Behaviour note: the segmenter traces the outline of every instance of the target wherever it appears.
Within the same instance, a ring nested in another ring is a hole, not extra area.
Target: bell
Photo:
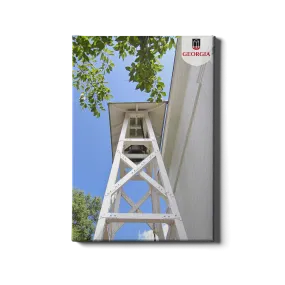
[[[142,153],[140,146],[141,147],[140,145],[131,145],[129,150],[128,153],[131,154],[135,154],[133,153],[138,154]]]
[[[144,158],[144,156],[139,156],[142,155],[146,155],[147,153],[147,147],[146,147],[143,145],[132,145],[125,149],[125,153],[128,154],[132,154],[132,158],[130,158],[133,162],[137,163],[141,162]],[[137,157],[135,156],[138,155]]]
[[[131,145],[129,148],[128,153],[131,154],[145,154],[147,149],[144,145]]]

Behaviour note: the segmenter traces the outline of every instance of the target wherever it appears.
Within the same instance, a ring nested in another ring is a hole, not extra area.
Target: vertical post
[[[160,213],[160,205],[159,196],[156,189],[150,185],[151,192],[152,206],[152,212],[155,213]],[[156,233],[159,238],[159,240],[163,240],[165,239],[163,231],[162,224],[160,223],[155,223],[154,225],[154,229],[155,235]],[[157,181],[156,169],[155,164],[154,162],[151,162],[147,172],[152,178],[152,173],[154,173],[154,180]]]
[[[137,127],[138,124],[138,119],[136,116],[135,120],[135,124]],[[136,113],[138,110],[138,104],[136,104]],[[135,135],[137,138],[137,128],[135,130]]]
[[[121,195],[123,188],[122,186],[115,194],[115,197],[114,206],[112,210],[113,213],[119,212],[120,203],[121,199]],[[112,223],[111,225],[112,231],[111,235],[110,240],[113,240],[115,236],[116,231],[119,225],[119,223]],[[120,168],[120,178],[121,178],[125,175],[125,171],[123,163],[121,161]]]
[[[145,119],[147,128],[150,138],[152,142],[153,149],[156,154],[157,162],[160,172],[160,176],[167,195],[169,207],[171,208],[171,212],[176,216],[177,216],[172,227],[175,226],[177,234],[177,238],[180,240],[187,240],[187,236],[178,208],[172,189],[166,170],[163,161],[155,136],[150,119],[148,113],[145,114]]]
[[[108,213],[111,205],[111,197],[110,192],[114,186],[115,185],[119,167],[120,166],[121,156],[122,150],[123,152],[124,141],[126,134],[127,128],[128,126],[129,116],[126,112],[125,116],[117,148],[111,170],[106,190],[102,205],[95,232],[93,240],[95,241],[97,240],[101,240],[105,239],[109,240],[110,238],[108,235],[106,220],[106,218],[103,218],[104,214]]]
[[[175,240],[177,236],[177,230],[175,226],[176,225],[170,225],[168,231],[166,238],[166,240]]]

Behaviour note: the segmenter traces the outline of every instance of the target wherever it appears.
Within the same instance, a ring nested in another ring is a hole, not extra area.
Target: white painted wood
[[[128,113],[131,119],[132,118],[143,118],[144,116],[147,112],[145,111],[136,111],[138,112],[130,111],[125,112]]]
[[[143,120],[143,128],[144,138],[148,138],[148,134],[146,126],[145,120]]]
[[[149,155],[147,154],[125,154],[125,156],[131,159],[143,159],[147,157]]]
[[[107,193],[114,187],[116,180],[120,163],[121,158],[120,157],[120,153],[122,152],[123,148],[123,141],[125,137],[126,132],[129,120],[129,117],[126,113],[121,132],[120,139],[118,143],[117,150],[114,159],[106,190],[106,194]],[[94,237],[94,241],[97,240],[102,240],[107,238],[106,233],[104,236],[104,232],[108,229],[106,229],[106,220],[103,216],[103,214],[108,213],[111,205],[111,195],[107,195],[105,194],[102,204],[101,210],[99,216],[95,231]]]
[[[169,226],[168,229],[168,231],[165,239],[168,240],[170,240],[171,230],[172,230],[172,226]]]
[[[121,195],[123,190],[123,187],[121,187],[114,196],[115,196],[114,209],[111,211],[115,213],[118,212],[119,212],[120,203],[121,199]],[[110,240],[113,240],[115,236],[116,230],[118,226],[118,223],[112,223],[111,228],[111,235]],[[125,174],[125,170],[123,166],[123,164],[121,161],[120,170],[120,178],[122,178]]]
[[[140,173],[136,173],[136,175],[135,175],[129,180],[134,181],[141,181],[145,180],[138,174]],[[126,168],[131,169],[133,168],[128,165],[126,163],[122,158],[122,155],[121,157],[121,161],[124,165]],[[142,171],[146,169],[144,168],[143,168]],[[129,170],[127,171],[126,169],[126,172],[131,171]]]
[[[178,238],[180,240],[188,240],[187,236],[178,208],[172,189],[170,183],[164,164],[162,158],[153,130],[149,116],[146,113],[145,118],[147,128],[149,135],[152,140],[153,149],[156,154],[157,162],[160,171],[160,175],[168,200],[168,205],[171,209],[171,212],[179,217],[180,218],[175,220],[175,226],[177,230]]]
[[[134,222],[147,223],[145,222],[152,223],[158,223],[156,222],[172,224],[178,218],[173,214],[163,214],[143,213],[107,213],[103,215],[103,218],[107,219],[108,223],[115,222]]]
[[[144,172],[140,172],[140,174],[139,175],[144,179],[158,191],[159,191],[159,192],[162,196],[166,197],[166,193],[163,187],[159,184],[157,182]]]
[[[152,203],[152,212],[155,213],[160,213],[160,206],[159,197],[158,193],[157,188],[153,187],[153,184],[150,184],[151,197]],[[153,232],[155,233],[153,234],[158,236],[159,240],[163,240],[165,239],[163,231],[162,224],[160,223],[155,223],[153,226]],[[154,179],[155,183],[157,181],[157,177],[155,175],[155,164],[156,163],[152,162],[147,169],[147,173],[150,177],[154,172]]]
[[[147,200],[151,193],[149,190],[137,203],[135,203],[128,197],[124,191],[122,193],[122,196],[132,208],[130,211],[131,212],[132,210],[132,213],[138,210],[141,205]]]
[[[112,232],[111,231],[112,229],[110,224],[108,225],[107,223],[105,226],[105,230],[103,235],[103,239],[106,240],[110,240]]]
[[[136,175],[134,176],[129,180],[136,181],[144,181],[144,180],[140,175]]]
[[[173,224],[171,225],[170,225],[167,233],[166,240],[176,240],[178,235],[177,232],[177,230],[174,224]]]
[[[159,191],[161,195],[166,196],[164,188],[160,185],[145,172],[144,171],[140,171],[142,172],[139,172],[139,175],[145,180]],[[125,160],[124,161],[129,167],[134,168],[136,167],[136,164],[134,163],[123,154],[121,154],[121,159]]]
[[[153,112],[153,111],[158,109],[162,107],[164,105],[159,104],[159,105],[148,110],[148,114],[149,112]]]
[[[136,124],[137,125],[134,125],[130,126],[130,129],[141,129],[141,126]]]
[[[143,145],[147,147],[150,147],[152,145],[152,141],[149,139],[143,139],[138,138],[136,139],[128,139],[124,140],[124,149],[125,149],[131,145]]]
[[[127,111],[124,109],[122,109],[117,106],[116,107],[114,103],[113,105],[113,109],[114,108],[121,112],[125,113]]]
[[[131,210],[133,210],[133,209],[135,205],[135,204],[131,199],[131,197],[130,199],[124,191],[122,194],[122,196],[126,201],[129,205],[133,207]],[[136,210],[135,208],[134,213]]]
[[[128,138],[124,140],[126,143],[129,142],[133,144],[140,144],[146,142],[147,142],[151,143],[152,141],[151,139],[137,138],[136,139],[132,138]]]
[[[135,122],[136,126],[138,123],[138,119],[136,116]],[[138,111],[138,104],[136,104],[136,114]],[[137,127],[135,130],[135,136],[137,136]]]
[[[162,184],[160,177],[159,172],[159,171],[158,169],[156,176],[157,174],[157,181],[161,186]],[[168,207],[168,201],[167,196],[164,196],[160,195],[160,197],[162,197],[166,203]]]
[[[172,239],[187,240],[187,236],[183,224],[169,181],[150,120],[147,112],[140,113],[136,105],[136,116],[132,113],[126,113],[116,151],[103,202],[94,236],[94,240],[112,240],[117,232],[125,222],[136,222],[147,223],[151,228],[155,230],[155,234],[158,235],[160,240],[164,239],[162,223],[170,224],[168,238]],[[138,175],[149,183],[150,189],[139,202],[135,204],[126,194],[122,189],[123,185],[132,179],[137,179]],[[152,152],[140,163],[136,164],[129,159],[123,152],[127,145],[135,145],[133,144],[143,145],[147,145]],[[129,139],[125,137],[128,130],[130,116],[137,118],[143,116],[144,117],[143,124],[145,134],[151,138],[147,139]],[[142,213],[139,208],[147,199],[151,195],[152,199],[152,213]],[[123,197],[132,207],[129,213],[118,213],[121,197]],[[171,213],[160,214],[160,206],[159,199],[160,195],[166,199]],[[123,164],[124,164],[132,169],[125,175]],[[120,168],[120,180],[116,182],[119,166]],[[158,168],[162,185],[158,183]],[[156,163],[152,163],[154,158],[156,158]],[[148,172],[147,174],[144,169]]]
[[[141,170],[156,156],[154,152],[152,153],[134,168],[129,172],[112,187],[113,188],[108,189],[107,194],[108,195],[112,195],[129,180],[137,173]],[[121,158],[121,154],[120,152],[120,156]]]
[[[126,194],[123,190],[122,192],[122,196],[132,208],[130,209],[129,213],[135,213],[133,212],[142,213],[142,212],[139,208],[148,198],[150,195],[151,194],[150,191],[147,192],[140,201],[135,204]],[[112,223],[116,225],[115,229],[115,233],[125,224],[123,223]],[[148,225],[151,229],[153,228],[152,224],[148,224]]]

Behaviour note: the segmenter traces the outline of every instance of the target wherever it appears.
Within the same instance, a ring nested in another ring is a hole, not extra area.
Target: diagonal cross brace
[[[106,195],[113,195],[117,191],[129,180],[138,172],[142,170],[156,155],[155,152],[152,152],[151,154],[129,172],[114,185],[113,189],[106,193]]]
[[[136,203],[135,203],[128,197],[124,191],[122,191],[122,196],[132,208],[130,209],[129,213],[133,213],[137,211],[138,213],[142,213],[142,212],[139,208],[147,199],[150,196],[151,192],[149,191],[145,194],[141,200]],[[116,223],[116,228],[114,230],[114,234],[122,227],[124,223],[122,222],[120,223]],[[153,228],[152,224],[148,223],[148,225],[152,230]]]
[[[160,194],[166,197],[166,194],[164,188],[151,177],[146,173],[146,172],[143,171],[139,172],[139,175],[155,188],[160,192]],[[136,166],[136,164],[134,163],[127,157],[123,154],[121,152],[121,159],[130,167],[134,169]]]

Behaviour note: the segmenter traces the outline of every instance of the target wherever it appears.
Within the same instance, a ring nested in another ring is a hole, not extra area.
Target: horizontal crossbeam
[[[124,148],[126,148],[130,146],[131,145],[142,145],[150,147],[152,144],[152,140],[150,139],[137,138],[135,139],[125,139],[123,140],[124,146]]]
[[[149,155],[147,154],[138,154],[132,153],[134,154],[126,154],[127,157],[131,159],[143,159],[147,157]]]
[[[149,139],[141,139],[137,138],[135,139],[127,139],[123,140],[124,145],[124,149],[125,149],[130,146],[133,145],[143,145],[148,148],[151,148],[152,144],[152,141]]]
[[[161,223],[172,224],[175,219],[179,219],[180,218],[172,214],[154,214],[134,213],[107,213],[103,215],[102,214],[102,218],[106,218],[107,222],[110,223],[116,222],[133,223]]]
[[[176,215],[172,214],[158,214],[138,213],[107,213],[102,215],[102,218],[106,218],[108,224],[109,223],[115,222],[136,223],[164,223],[171,224],[173,223],[175,219],[179,219],[181,218]]]
[[[141,125],[130,125],[130,129],[139,129],[140,130],[141,129]]]
[[[150,139],[137,138],[135,139],[124,139],[123,141],[127,143],[129,142],[129,143],[133,144],[137,144],[146,143],[144,142],[148,143],[152,143],[152,140]]]

